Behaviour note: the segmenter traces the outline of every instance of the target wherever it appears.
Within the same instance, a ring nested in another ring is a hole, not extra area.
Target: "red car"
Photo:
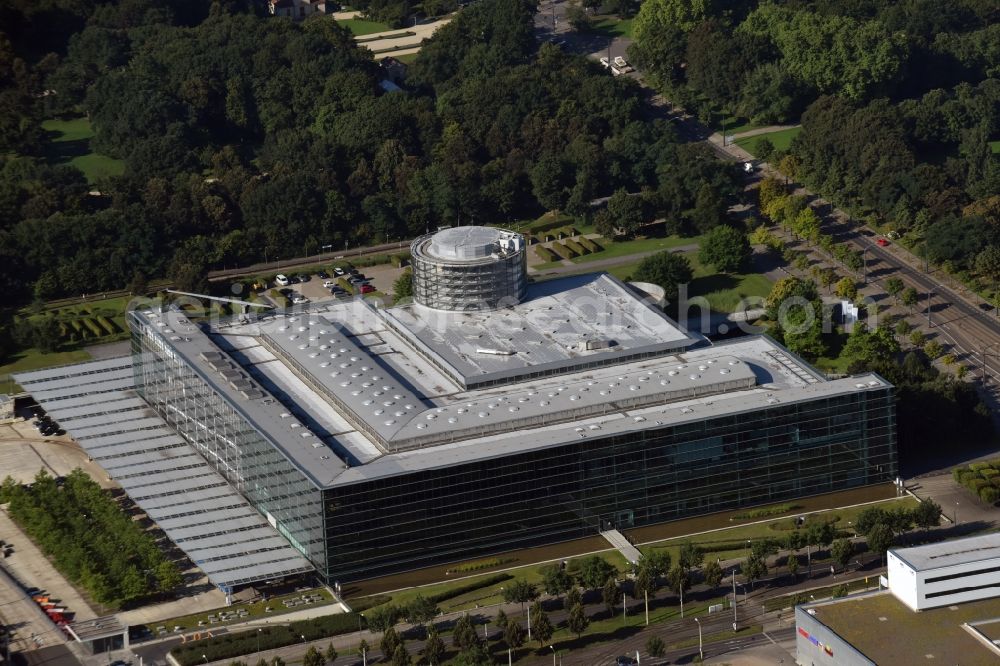
[[[878,238],[876,241],[877,244],[882,247],[889,245],[889,241],[887,239],[883,238]]]
[[[362,284],[360,290],[360,294],[365,294],[370,293],[376,291],[372,285],[368,284]]]

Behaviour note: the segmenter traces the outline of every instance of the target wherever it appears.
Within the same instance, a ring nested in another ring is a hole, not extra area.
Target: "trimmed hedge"
[[[114,335],[118,332],[115,326],[107,317],[103,316],[97,316],[96,320],[101,327],[106,331],[108,335]]]
[[[89,317],[82,319],[83,325],[88,329],[93,336],[98,337],[102,337],[104,334],[101,329],[93,319]]]
[[[563,259],[569,260],[573,258],[577,255],[571,250],[563,243],[556,242],[552,244],[551,249]]]
[[[579,243],[589,250],[592,253],[596,253],[604,250],[604,248],[592,239],[588,238],[584,236],[582,236],[577,239]]]
[[[260,631],[254,630],[228,634],[217,637],[186,643],[171,650],[171,655],[183,666],[196,666],[205,662],[230,659],[255,652],[259,646],[261,650],[269,650],[301,642],[303,636],[308,641],[354,632],[367,625],[364,617],[353,612],[345,614],[335,614],[292,622],[286,626],[275,625],[262,627]]]
[[[545,262],[552,262],[557,260],[559,258],[552,251],[547,248],[540,245],[536,245],[534,249],[536,254]]]
[[[581,244],[571,239],[564,240],[564,242],[567,247],[580,256],[591,253],[590,251],[582,246]]]
[[[437,594],[426,597],[434,603],[439,603],[462,595],[466,593],[487,587],[512,579],[515,576],[505,573],[501,573],[468,583]]]

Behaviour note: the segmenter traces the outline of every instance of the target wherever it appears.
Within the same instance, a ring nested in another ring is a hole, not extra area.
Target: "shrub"
[[[439,603],[462,595],[469,592],[487,587],[509,580],[514,577],[510,574],[502,573],[486,577],[442,592],[437,594],[428,596],[429,600],[435,603]]]
[[[410,260],[410,255],[407,251],[406,253],[394,254],[391,258],[391,262],[394,267],[399,268],[403,267],[409,264]]]
[[[992,468],[987,468],[979,471],[980,476],[988,480],[996,476],[1000,475],[1000,471]]]
[[[967,467],[972,471],[979,472],[985,469],[989,469],[993,466],[989,463],[985,462],[978,462],[972,463]]]
[[[604,248],[592,239],[585,237],[581,236],[578,240],[578,242],[592,253],[596,253],[602,251]]]
[[[95,319],[101,327],[106,331],[108,335],[114,335],[118,332],[117,328],[114,323],[104,316],[99,316]]]
[[[1000,497],[1000,490],[991,485],[989,486],[981,487],[978,492],[979,497],[983,502],[991,505],[996,503]]]
[[[543,261],[547,262],[551,262],[556,261],[558,257],[549,249],[538,244],[535,248],[535,252]]]
[[[550,248],[563,259],[567,259],[566,260],[574,258],[577,255],[564,244],[559,242],[554,242]]]
[[[171,654],[181,666],[195,666],[207,660],[212,661],[229,659],[256,652],[258,647],[262,650],[269,650],[301,642],[303,636],[308,641],[354,632],[366,624],[363,617],[353,613],[329,615],[293,622],[286,626],[265,626],[259,631],[255,630],[222,635],[218,637],[188,642],[171,650]]]
[[[104,334],[94,319],[89,317],[82,320],[83,325],[84,325],[93,337],[102,337]]]
[[[566,246],[578,255],[583,255],[588,254],[591,252],[579,243],[573,240],[566,240],[564,242]]]

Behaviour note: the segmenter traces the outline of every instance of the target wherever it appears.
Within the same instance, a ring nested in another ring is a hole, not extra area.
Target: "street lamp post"
[[[552,651],[553,659],[553,666],[556,666],[556,652],[553,645],[549,646]]]
[[[208,662],[207,656],[204,654],[203,653],[202,657],[204,661],[205,664],[209,663]]]
[[[736,581],[736,569],[735,566],[732,573],[733,593],[733,612],[734,610],[733,628],[734,632],[737,631],[737,604]]]
[[[257,650],[256,650],[258,658],[259,658],[260,648],[259,644],[260,640],[260,634],[262,630],[263,629],[259,628],[257,630]]]
[[[702,627],[700,623],[700,618],[694,618],[698,626],[699,636],[699,657],[701,661],[704,661],[703,649],[702,634]]]
[[[867,284],[867,254],[872,247],[868,246],[864,248],[862,256],[863,270],[863,284]]]
[[[957,517],[957,510],[959,505],[959,501],[956,501],[955,504],[954,517],[954,521],[956,525],[958,524]]]
[[[527,630],[528,642],[532,641],[531,640],[531,629],[530,608],[530,604],[527,608]]]
[[[927,292],[926,297],[926,314],[927,324],[929,328],[933,326],[931,319],[931,299],[934,294],[932,290]]]
[[[996,346],[999,343],[996,342],[987,344],[981,351],[982,365],[982,381],[985,386],[988,380],[987,369],[987,351],[992,347]]]

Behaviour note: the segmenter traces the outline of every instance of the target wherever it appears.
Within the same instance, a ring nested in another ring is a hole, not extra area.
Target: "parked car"
[[[291,283],[288,277],[282,274],[278,274],[275,278],[275,283],[280,286],[286,286]]]
[[[317,273],[317,277],[321,279],[325,279],[329,278],[329,274],[324,271],[320,271]]]
[[[292,298],[292,302],[295,304],[307,303],[310,300],[304,296],[300,294],[295,294]]]
[[[339,285],[335,284],[329,288],[330,292],[333,294],[348,293],[345,289]]]
[[[326,279],[323,284],[324,288],[325,288],[329,289],[333,287],[337,284],[335,280],[330,279]]]
[[[288,287],[286,287],[278,290],[280,294],[281,294],[287,297],[291,297],[291,296],[294,292],[294,290]]]
[[[876,241],[877,245],[884,247],[890,245],[889,241],[885,238],[878,238]]]
[[[364,294],[369,293],[376,291],[372,285],[366,283],[361,285],[360,289],[360,293]]]
[[[342,277],[342,276],[346,275],[346,270],[340,267],[334,267],[333,270],[333,274],[338,277]]]
[[[615,666],[637,666],[638,663],[635,658],[628,656],[618,656],[615,662]]]
[[[348,272],[352,275],[359,275],[360,273],[360,271],[359,270],[355,268],[351,268]]]
[[[297,277],[301,283],[305,283],[310,281],[312,277],[308,274],[301,274]]]

